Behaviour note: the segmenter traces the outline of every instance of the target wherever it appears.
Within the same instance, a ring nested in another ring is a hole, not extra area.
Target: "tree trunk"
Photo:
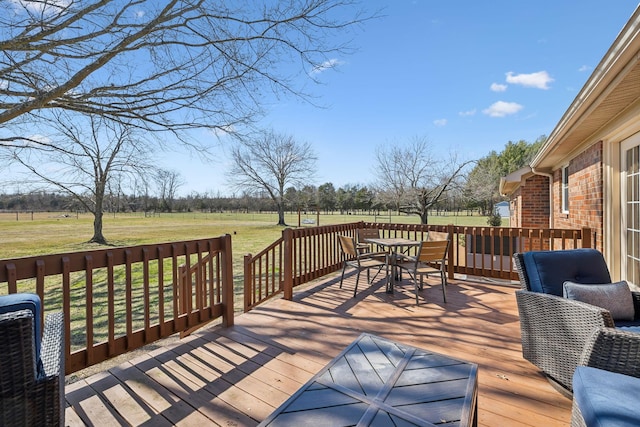
[[[279,205],[277,206],[278,212],[278,221],[277,225],[284,226],[288,225],[285,222],[285,216],[284,205]]]
[[[96,243],[104,245],[108,243],[102,233],[103,223],[103,214],[102,209],[94,211],[94,232],[93,236],[89,241],[89,243]]]
[[[94,217],[94,232],[93,236],[89,241],[89,243],[96,243],[104,245],[108,243],[102,233],[103,227],[103,213],[104,191],[100,192],[101,187],[103,189],[104,185],[101,186],[96,193],[96,200],[94,212],[93,211]]]
[[[424,210],[424,211],[420,213],[421,224],[425,225],[428,224],[428,210]]]

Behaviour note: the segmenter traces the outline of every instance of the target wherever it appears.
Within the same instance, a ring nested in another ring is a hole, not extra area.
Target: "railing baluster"
[[[90,365],[94,363],[94,344],[93,321],[93,258],[90,254],[85,257],[85,324],[87,365]]]
[[[106,252],[107,264],[107,309],[108,317],[107,321],[108,325],[108,355],[110,356],[115,354],[115,310],[114,267],[114,256],[112,252]]]
[[[7,263],[5,267],[6,269],[6,273],[7,279],[6,279],[8,286],[8,294],[18,293],[17,286],[17,276],[16,267],[14,263]]]
[[[143,262],[143,280],[142,284],[143,290],[143,301],[144,299],[143,316],[144,316],[143,321],[145,337],[145,342],[149,333],[150,325],[150,288],[149,280],[150,282],[149,265],[149,251],[147,247],[142,248]]]
[[[66,373],[70,373],[75,371],[72,366],[68,363],[70,358],[71,350],[71,320],[70,316],[71,310],[70,297],[71,293],[70,286],[70,275],[71,269],[69,256],[61,256],[62,293],[63,297],[62,303],[62,307],[65,318],[64,333],[66,338],[65,341],[65,357],[66,361],[65,366]]]
[[[125,300],[127,304],[133,301],[133,294],[132,265],[132,254],[130,249],[126,249],[124,252],[125,256]],[[127,309],[126,312],[126,321],[125,319],[127,341],[126,343],[126,347],[128,350],[133,348],[132,339],[131,339],[133,331],[133,314],[131,309]]]
[[[165,296],[164,289],[165,285],[164,280],[164,251],[162,247],[156,247],[157,255],[157,271],[158,291],[158,322],[160,326],[160,335],[164,336],[166,332],[165,317],[164,313],[165,307]]]

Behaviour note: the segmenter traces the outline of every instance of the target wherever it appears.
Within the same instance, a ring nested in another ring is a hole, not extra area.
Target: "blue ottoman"
[[[636,427],[640,425],[640,409],[637,398],[640,394],[640,378],[625,375],[590,367],[578,366],[575,371],[573,378],[573,401],[574,409],[572,425],[579,425],[605,427]],[[575,406],[579,411],[578,415]]]

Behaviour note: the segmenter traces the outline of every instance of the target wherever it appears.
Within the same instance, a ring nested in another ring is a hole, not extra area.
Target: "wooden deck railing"
[[[63,310],[66,321],[66,374],[71,373],[177,333],[185,334],[209,321],[220,318],[223,324],[232,326],[234,308],[231,237],[226,235],[217,238],[21,258],[0,261],[0,293],[35,292],[41,297],[45,313]],[[381,237],[402,237],[417,240],[447,236],[451,239],[448,270],[451,278],[455,273],[518,280],[511,261],[511,253],[530,250],[590,247],[595,240],[590,229],[572,230],[390,224],[358,222],[347,224],[283,230],[282,237],[255,256],[246,255],[244,261],[244,306],[245,312],[279,293],[291,300],[294,288],[339,270],[344,262],[338,246],[337,234],[355,235],[357,228],[379,228]]]
[[[538,229],[530,228],[482,227],[373,223],[358,222],[346,224],[283,230],[282,237],[255,256],[249,254],[244,257],[244,310],[248,310],[282,292],[284,299],[291,299],[295,287],[339,270],[343,261],[337,242],[337,234],[353,236],[358,228],[379,228],[381,237],[401,237],[416,240],[426,239],[429,234],[433,238],[450,238],[448,273],[451,279],[456,273],[469,275],[514,280],[518,279],[511,257],[513,253],[535,250],[566,249],[591,246],[594,240],[590,229]]]
[[[6,287],[0,293],[32,292],[38,294],[43,301],[44,313],[63,310],[66,324],[66,374],[71,373],[179,332],[183,333],[219,317],[225,325],[233,325],[233,287],[231,237],[226,235],[217,238],[80,252],[38,256],[0,261],[0,284]]]

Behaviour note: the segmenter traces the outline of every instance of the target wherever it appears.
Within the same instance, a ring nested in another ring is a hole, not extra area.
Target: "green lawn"
[[[273,213],[197,213],[163,214],[147,217],[140,213],[128,214],[105,214],[103,233],[113,246],[133,246],[143,244],[189,240],[220,236],[227,233],[232,235],[234,259],[239,260],[247,253],[255,254],[280,237],[283,227],[277,226],[277,215]],[[59,213],[13,214],[1,213],[0,218],[0,258],[4,259],[43,254],[80,251],[100,248],[99,245],[84,243],[92,237],[93,217],[89,214],[65,216]],[[418,216],[391,216],[320,214],[319,225],[326,225],[361,221],[393,223],[418,223]],[[428,219],[431,224],[445,224],[487,226],[487,217],[463,215],[432,216]],[[314,226],[318,219],[315,213],[299,216],[303,226]],[[298,225],[298,214],[291,214],[286,217],[287,223],[293,227]],[[303,224],[312,220],[314,224]]]

